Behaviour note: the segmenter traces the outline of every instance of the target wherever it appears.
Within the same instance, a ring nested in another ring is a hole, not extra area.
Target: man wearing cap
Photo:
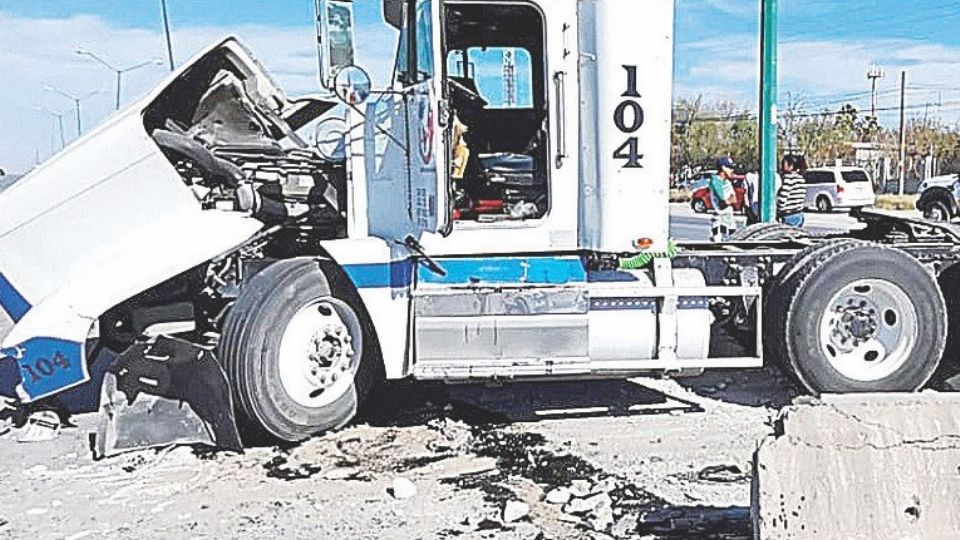
[[[735,162],[729,157],[723,157],[717,160],[718,174],[712,176],[709,186],[714,210],[711,226],[711,241],[716,242],[721,242],[725,240],[736,230],[737,226],[734,214],[734,207],[736,203],[736,192],[731,181],[735,168]]]

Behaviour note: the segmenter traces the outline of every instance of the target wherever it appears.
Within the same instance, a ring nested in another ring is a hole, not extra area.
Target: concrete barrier
[[[786,408],[778,421],[777,434],[764,440],[754,456],[752,514],[756,539],[960,539],[960,396],[934,393],[917,394],[825,396],[818,400],[808,399]]]

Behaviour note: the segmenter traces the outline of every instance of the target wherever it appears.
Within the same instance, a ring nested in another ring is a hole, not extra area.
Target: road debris
[[[59,435],[62,428],[62,423],[59,415],[55,411],[45,410],[34,412],[28,415],[25,425],[19,431],[16,438],[19,443],[35,443],[53,440]]]
[[[502,519],[504,523],[512,523],[525,518],[530,514],[530,505],[519,501],[508,501],[505,506],[502,515]]]
[[[411,498],[417,495],[417,488],[415,484],[408,479],[401,477],[396,477],[389,488],[387,488],[387,492],[395,499],[402,500]]]
[[[558,505],[565,505],[571,500],[572,494],[569,488],[561,487],[549,491],[546,496],[545,501],[551,504]]]
[[[716,465],[704,468],[696,475],[699,479],[706,482],[723,483],[744,483],[749,482],[750,478],[749,472],[745,472],[738,465]]]

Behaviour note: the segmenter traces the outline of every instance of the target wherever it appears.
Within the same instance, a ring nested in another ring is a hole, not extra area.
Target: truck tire
[[[785,241],[811,238],[808,231],[778,223],[758,223],[738,230],[730,236],[729,240],[734,242],[757,241]]]
[[[244,285],[224,324],[219,355],[232,387],[244,438],[257,441],[264,439],[297,442],[326,431],[342,427],[354,417],[370,391],[383,375],[379,352],[372,326],[355,292],[322,271],[318,260],[299,258],[275,263],[254,276]]]
[[[792,373],[804,387],[815,394],[827,393],[915,391],[923,387],[935,373],[943,355],[947,334],[945,302],[935,279],[912,257],[899,250],[855,240],[840,240],[823,244],[798,255],[793,264],[786,266],[771,287],[765,306],[766,318],[767,355],[784,360]]]

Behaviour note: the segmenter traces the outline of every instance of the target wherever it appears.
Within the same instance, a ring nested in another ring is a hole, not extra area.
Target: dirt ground
[[[771,431],[772,416],[795,395],[791,384],[772,369],[754,372],[717,372],[693,379],[636,379],[626,382],[519,384],[496,387],[406,383],[383,386],[357,425],[297,446],[252,448],[241,456],[185,446],[135,452],[96,462],[90,456],[88,437],[98,422],[94,415],[82,415],[54,441],[29,444],[16,443],[14,431],[0,437],[0,459],[6,474],[0,475],[0,538],[359,538],[559,538],[749,538],[750,459],[758,441]]]

